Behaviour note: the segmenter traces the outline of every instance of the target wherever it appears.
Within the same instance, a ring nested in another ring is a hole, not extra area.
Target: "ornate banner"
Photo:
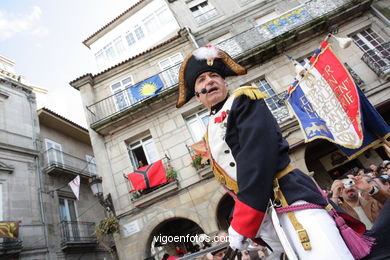
[[[339,145],[351,149],[358,148],[362,145],[363,137],[359,97],[357,88],[351,76],[334,54],[326,41],[321,46],[322,50],[317,50],[316,53],[310,61],[310,67],[305,74],[300,80],[295,82],[293,87],[290,91],[288,101],[292,107],[299,121],[307,142],[320,138],[326,139]]]
[[[389,143],[385,140],[390,136],[390,128],[380,115],[375,109],[361,90],[356,85],[349,73],[335,55],[326,41],[324,41],[319,49],[316,50],[309,63],[304,66],[306,70],[305,74],[290,87],[289,94],[287,99],[293,110],[298,120],[306,142],[321,138],[332,142],[338,145],[345,155],[351,160],[366,150],[381,142]]]

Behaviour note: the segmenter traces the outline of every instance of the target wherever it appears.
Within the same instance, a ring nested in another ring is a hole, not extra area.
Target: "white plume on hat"
[[[213,60],[216,58],[220,58],[219,52],[217,48],[214,46],[208,45],[210,46],[205,46],[197,49],[194,51],[193,52],[194,57],[198,60]]]

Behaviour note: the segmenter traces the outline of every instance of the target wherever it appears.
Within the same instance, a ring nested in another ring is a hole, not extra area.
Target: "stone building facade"
[[[13,69],[14,63],[5,57],[0,56],[0,158],[0,221],[11,221],[19,223],[19,234],[13,238],[0,238],[0,258],[23,259],[45,259],[48,243],[45,226],[46,220],[43,214],[43,197],[41,192],[43,185],[39,172],[39,127],[36,109],[35,96],[31,89],[20,76],[16,75]]]
[[[97,239],[94,233],[96,224],[105,216],[104,209],[89,187],[88,178],[97,173],[88,131],[45,107],[37,111],[35,88],[13,71],[14,62],[0,55],[0,221],[1,225],[0,244],[0,259],[100,259],[109,258],[110,254],[97,243]],[[67,184],[79,174],[81,177],[79,201],[75,196]],[[18,232],[13,233],[13,237],[4,237],[4,232],[11,223],[18,225]]]
[[[295,72],[287,54],[302,62],[312,54],[326,36],[330,27],[337,24],[339,37],[352,37],[355,43],[347,49],[341,49],[335,40],[331,41],[336,55],[345,62],[363,90],[385,119],[389,123],[389,66],[390,62],[388,57],[390,33],[387,18],[377,14],[378,9],[374,9],[372,1],[356,1],[342,0],[329,2],[321,0],[301,1],[278,1],[246,0],[224,1],[213,0],[199,1],[169,0],[168,4],[181,28],[176,35],[131,58],[127,58],[108,69],[95,74],[88,74],[71,81],[71,86],[79,90],[84,104],[96,161],[103,179],[104,191],[111,194],[122,231],[114,237],[120,259],[159,259],[164,252],[175,254],[174,246],[178,245],[190,250],[192,244],[181,241],[165,243],[154,240],[159,236],[211,235],[220,229],[226,229],[228,216],[233,204],[226,192],[213,178],[208,166],[198,170],[191,166],[191,156],[195,154],[190,148],[203,134],[207,114],[195,100],[180,109],[174,108],[177,97],[177,77],[169,77],[176,73],[180,62],[172,62],[172,66],[164,70],[158,66],[162,61],[184,57],[195,48],[211,43],[225,50],[248,69],[248,75],[227,79],[230,90],[246,85],[257,86],[269,95],[267,103],[279,122],[284,136],[290,144],[290,153],[293,165],[313,175],[319,184],[325,187],[331,184],[333,171],[346,171],[356,167],[367,167],[371,163],[377,163],[386,158],[380,147],[375,147],[354,160],[332,165],[329,159],[333,153],[338,152],[336,146],[320,141],[305,144],[297,121],[283,101],[282,96],[294,80]],[[125,176],[140,167],[139,161],[148,164],[160,159],[173,166],[177,174],[175,181],[138,193],[129,193],[133,188]],[[156,75],[160,76],[164,86],[158,95],[139,100],[133,100],[131,88]],[[122,91],[111,92],[113,84],[133,76],[134,83],[125,85]],[[119,18],[110,23],[112,27],[98,32],[103,34],[120,25]]]
[[[89,178],[98,173],[89,137],[88,131],[84,128],[63,117],[45,107],[37,111],[40,129],[39,135],[40,163],[41,174],[44,185],[43,191],[44,211],[47,224],[47,232],[49,252],[48,259],[62,259],[66,260],[77,259],[102,259],[111,257],[108,251],[98,244],[95,230],[96,224],[105,217],[104,209],[92,192],[89,183]],[[80,184],[79,199],[74,195],[68,183],[76,177],[80,175]]]

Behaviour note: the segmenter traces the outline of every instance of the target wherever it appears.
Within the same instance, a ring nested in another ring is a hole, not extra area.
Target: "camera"
[[[355,182],[351,179],[345,179],[341,182],[343,182],[344,188],[349,188],[355,184]]]

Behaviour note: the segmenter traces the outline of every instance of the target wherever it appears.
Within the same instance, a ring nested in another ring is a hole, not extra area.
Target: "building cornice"
[[[184,29],[178,31],[177,35],[143,52],[142,52],[135,56],[131,57],[100,72],[94,75],[90,73],[84,75],[77,78],[69,83],[72,87],[78,90],[84,85],[89,83],[89,84],[93,85],[100,81],[104,80],[105,78],[110,77],[110,73],[114,71],[116,73],[124,71],[128,69],[130,65],[135,67],[137,63],[145,62],[145,55],[151,55],[155,56],[158,52],[159,53],[163,52],[169,49],[172,45],[177,44],[178,41],[181,42],[187,41],[188,31]]]
[[[141,0],[126,10],[101,28],[86,39],[82,42],[86,47],[90,48],[91,44],[92,44],[98,39],[103,36],[109,31],[128,18],[135,12],[142,8],[148,1],[146,0]]]

